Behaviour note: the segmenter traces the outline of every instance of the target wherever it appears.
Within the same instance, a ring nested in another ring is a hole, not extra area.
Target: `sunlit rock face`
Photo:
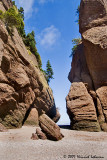
[[[0,123],[7,127],[8,128],[12,128],[21,127],[27,119],[29,121],[30,118],[33,121],[34,117],[31,118],[31,115],[36,116],[34,121],[37,119],[38,115],[41,115],[42,112],[47,113],[48,111],[48,116],[52,117],[52,118],[56,117],[57,112],[54,100],[52,91],[46,81],[43,74],[40,70],[35,56],[33,54],[29,55],[25,46],[23,42],[16,29],[14,29],[13,35],[12,37],[9,35],[3,22],[0,19]],[[6,11],[9,7],[13,7],[11,1],[3,0],[1,1],[0,2],[0,10]],[[35,112],[32,108],[36,108],[36,113]],[[52,112],[49,111],[52,109]],[[29,115],[30,113],[30,117],[29,119]],[[33,123],[33,122],[29,122],[29,123]]]
[[[67,103],[67,111],[69,116],[71,120],[71,128],[79,130],[97,131],[104,130],[102,131],[107,131],[107,1],[105,0],[81,0],[80,9],[80,14],[79,29],[82,36],[82,44],[79,45],[76,51],[72,61],[72,67],[68,77],[70,81],[72,83],[70,91],[66,99]]]

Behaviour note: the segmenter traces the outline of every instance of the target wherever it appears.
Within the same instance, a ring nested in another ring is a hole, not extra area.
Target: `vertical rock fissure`
[[[90,95],[92,97],[95,108],[96,110],[97,118],[98,120],[99,114],[100,116],[97,104],[97,97],[93,97],[94,96]],[[89,92],[89,94],[90,94],[90,93]]]
[[[33,108],[33,103],[26,112],[26,113],[22,122],[22,126],[23,126],[28,117],[30,113],[32,108]]]
[[[104,113],[103,105],[98,95],[97,96],[100,102],[103,115],[105,119],[106,122],[106,115]]]

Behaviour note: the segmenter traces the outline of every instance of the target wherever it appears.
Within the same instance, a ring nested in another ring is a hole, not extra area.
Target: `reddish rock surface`
[[[32,133],[31,139],[34,140],[38,140],[39,138],[36,133]]]
[[[82,33],[87,30],[93,27],[105,25],[107,25],[107,1],[105,0],[81,0],[80,9],[80,24],[79,22],[80,26],[80,33]]]
[[[102,86],[104,87],[100,87],[99,90],[98,88],[96,92],[99,100],[102,107],[102,111],[104,115],[105,121],[107,124],[107,86]]]
[[[14,27],[13,37],[9,36],[9,35],[3,22],[0,19],[0,123],[1,123],[8,128],[14,128],[21,127],[24,123],[26,119],[32,108],[36,108],[38,112],[37,116],[41,114],[42,110],[46,113],[54,107],[54,110],[56,110],[56,106],[55,105],[52,91],[48,85],[45,78],[43,74],[40,70],[35,56],[33,54],[29,55],[27,50],[23,42],[16,29]],[[0,9],[4,11],[8,9],[8,8],[12,6],[12,4],[10,0],[2,0],[0,3]],[[56,115],[55,113],[51,113],[54,118]],[[35,119],[37,118],[36,116]]]
[[[58,108],[56,108],[56,116],[53,117],[55,118],[51,119],[56,123],[58,122],[61,116],[59,112]]]
[[[28,125],[37,126],[39,122],[38,121],[38,115],[39,117],[38,112],[36,108],[31,108],[31,110],[29,110],[29,113],[25,120],[24,125]]]
[[[83,43],[78,46],[72,61],[72,67],[68,77],[70,81],[72,84],[70,91],[67,97],[67,109],[69,116],[71,120],[71,127],[74,129],[79,129],[93,131],[100,131],[100,127],[103,131],[107,131],[107,1],[105,0],[81,0],[80,9],[80,15],[79,28],[80,32],[82,35],[82,42]],[[81,106],[85,106],[86,107],[81,107]],[[95,119],[91,118],[94,117]],[[78,82],[76,83],[73,82]]]
[[[67,101],[67,112],[71,120],[71,125],[72,129],[82,130],[99,131],[100,131],[100,127],[97,118],[96,109],[94,105],[92,97],[90,95],[87,90],[85,86],[82,82],[74,82],[71,86],[70,91],[66,99]]]

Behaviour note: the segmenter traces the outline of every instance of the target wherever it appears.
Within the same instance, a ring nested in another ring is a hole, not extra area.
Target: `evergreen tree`
[[[22,19],[24,20],[24,10],[21,6],[19,10],[18,8],[18,11]]]
[[[80,7],[79,5],[76,11],[76,14],[78,18],[76,22],[79,24],[79,17],[80,11]]]
[[[12,1],[12,3],[15,7],[15,1]]]
[[[35,37],[35,32],[33,31],[30,33],[28,33],[24,40],[25,45],[28,47],[29,47],[30,51],[36,56],[39,68],[41,69],[42,65],[41,57],[40,56],[38,52],[37,51]]]
[[[49,60],[48,60],[46,65],[46,69],[45,73],[46,75],[46,79],[49,85],[50,79],[53,79],[53,75],[54,75],[51,65]]]
[[[18,29],[18,31],[24,41],[25,36],[26,38],[25,30],[23,25],[21,25]],[[18,8],[18,13],[23,20],[24,22],[24,10],[21,6],[19,10]]]
[[[26,46],[29,46],[30,50],[34,55],[37,51],[36,46],[35,48],[36,43],[35,38],[35,34],[33,30],[31,33],[28,33],[24,41],[24,42]]]

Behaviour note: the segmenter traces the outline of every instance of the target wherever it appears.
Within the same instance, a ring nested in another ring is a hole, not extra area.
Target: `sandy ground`
[[[79,160],[84,160],[82,159],[89,160],[107,160],[107,133],[102,132],[92,133],[93,132],[72,131],[68,129],[61,129],[61,131],[64,135],[65,136],[62,140],[57,142],[46,140],[31,140],[30,138],[33,132],[34,134],[35,132],[35,127],[24,126],[20,129],[14,129],[4,133],[0,133],[0,160],[64,160],[68,159]]]

